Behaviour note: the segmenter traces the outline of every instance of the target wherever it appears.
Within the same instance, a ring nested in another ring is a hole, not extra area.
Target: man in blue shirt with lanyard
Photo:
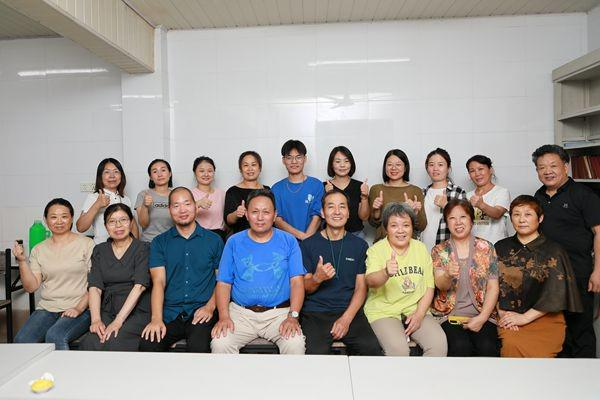
[[[149,265],[152,280],[151,303],[151,320],[142,333],[142,340],[140,344],[140,351],[166,351],[179,340],[186,338],[188,352],[210,352],[210,333],[216,319],[213,315],[215,308],[214,292],[215,282],[215,270],[218,266],[224,244],[218,235],[199,226],[195,221],[196,207],[191,191],[183,186],[172,190],[169,196],[169,211],[175,226],[153,239],[150,252]]]
[[[365,279],[367,242],[344,229],[349,216],[349,199],[344,192],[336,188],[325,194],[322,200],[322,215],[326,223],[326,228],[300,243],[304,264],[308,272],[304,277],[306,298],[301,314],[301,321],[306,340],[306,354],[329,354],[333,340],[341,341],[345,344],[350,355],[382,355],[382,351],[375,335],[362,309],[367,295],[367,288]]]
[[[216,291],[216,301],[220,319],[212,330],[213,339],[211,345],[213,353],[238,353],[240,349],[253,340],[259,337],[269,340],[277,345],[281,354],[305,354],[305,342],[298,320],[304,297],[303,268],[300,250],[296,239],[288,233],[272,227],[277,214],[276,215],[274,195],[267,189],[259,189],[250,193],[246,201],[246,215],[250,228],[231,236],[225,246],[219,268]]]

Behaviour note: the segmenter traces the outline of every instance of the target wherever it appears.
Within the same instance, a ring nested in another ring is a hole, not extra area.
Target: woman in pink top
[[[193,166],[193,170],[198,185],[191,190],[197,205],[196,220],[200,226],[216,233],[225,241],[226,233],[223,218],[225,195],[225,191],[211,186],[213,182],[216,168],[214,162],[210,157],[202,156],[195,159]]]

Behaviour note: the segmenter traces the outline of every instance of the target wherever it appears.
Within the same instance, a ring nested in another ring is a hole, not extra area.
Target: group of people
[[[28,259],[21,244],[13,246],[24,288],[31,293],[41,288],[40,304],[15,337],[16,342],[54,342],[58,349],[69,349],[69,342],[83,335],[80,347],[87,350],[166,351],[184,337],[190,352],[235,353],[258,337],[274,342],[283,354],[328,354],[334,341],[343,341],[349,354],[409,356],[409,342],[418,344],[426,356],[595,357],[593,294],[600,292],[600,257],[593,257],[600,249],[600,200],[592,190],[568,177],[569,155],[560,146],[544,145],[532,154],[542,187],[533,195],[520,195],[511,201],[508,190],[495,184],[491,159],[477,154],[465,163],[475,188],[468,193],[450,180],[451,157],[440,147],[428,154],[424,163],[432,184],[423,189],[409,183],[410,163],[404,151],[393,149],[384,156],[381,184],[372,185],[351,178],[357,168],[351,151],[342,145],[332,149],[324,182],[304,174],[307,151],[302,141],[288,140],[281,149],[282,161],[289,175],[269,188],[258,181],[263,164],[260,155],[250,150],[241,154],[238,163],[243,181],[225,191],[214,187],[215,162],[208,157],[198,157],[192,166],[198,186],[173,188],[171,167],[166,160],[153,160],[148,167],[149,188],[139,193],[133,208],[125,193],[126,177],[120,162],[108,157],[97,166],[96,191],[87,197],[75,225],[79,232],[93,231],[94,240],[73,232],[74,209],[66,199],[52,199],[43,212],[52,236],[32,249]],[[376,228],[375,242],[369,247],[363,234],[364,220]],[[517,233],[508,238],[508,221]]]

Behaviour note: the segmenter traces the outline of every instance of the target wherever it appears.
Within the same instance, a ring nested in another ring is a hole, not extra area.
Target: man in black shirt
[[[593,325],[594,314],[593,309],[594,293],[600,293],[600,256],[594,258],[593,254],[600,254],[600,198],[588,187],[571,179],[568,175],[570,157],[562,147],[555,145],[545,145],[535,150],[532,156],[539,178],[543,185],[534,195],[541,202],[544,210],[544,219],[542,223],[542,232],[548,237],[560,244],[567,252],[572,264],[584,308],[583,313],[564,312],[568,330],[560,357],[596,358],[596,340]]]
[[[341,340],[346,346],[350,355],[382,355],[378,341],[362,309],[367,295],[367,288],[365,278],[365,263],[368,246],[364,240],[344,230],[349,217],[349,196],[335,187],[322,197],[322,216],[326,223],[326,228],[300,243],[304,265],[308,273],[304,276],[304,283],[306,296],[301,313],[301,325],[306,338],[306,354],[328,354],[333,340]]]

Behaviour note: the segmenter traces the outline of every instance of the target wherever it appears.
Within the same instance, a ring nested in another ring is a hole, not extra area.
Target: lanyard
[[[330,248],[332,259],[333,266],[336,272],[335,274],[335,278],[339,280],[339,274],[341,269],[342,261],[342,256],[344,241],[346,235],[346,231],[343,237],[342,238],[340,248],[338,255],[337,262],[334,254],[333,247],[331,240],[328,234],[327,230],[325,230],[325,231],[328,241]]]

